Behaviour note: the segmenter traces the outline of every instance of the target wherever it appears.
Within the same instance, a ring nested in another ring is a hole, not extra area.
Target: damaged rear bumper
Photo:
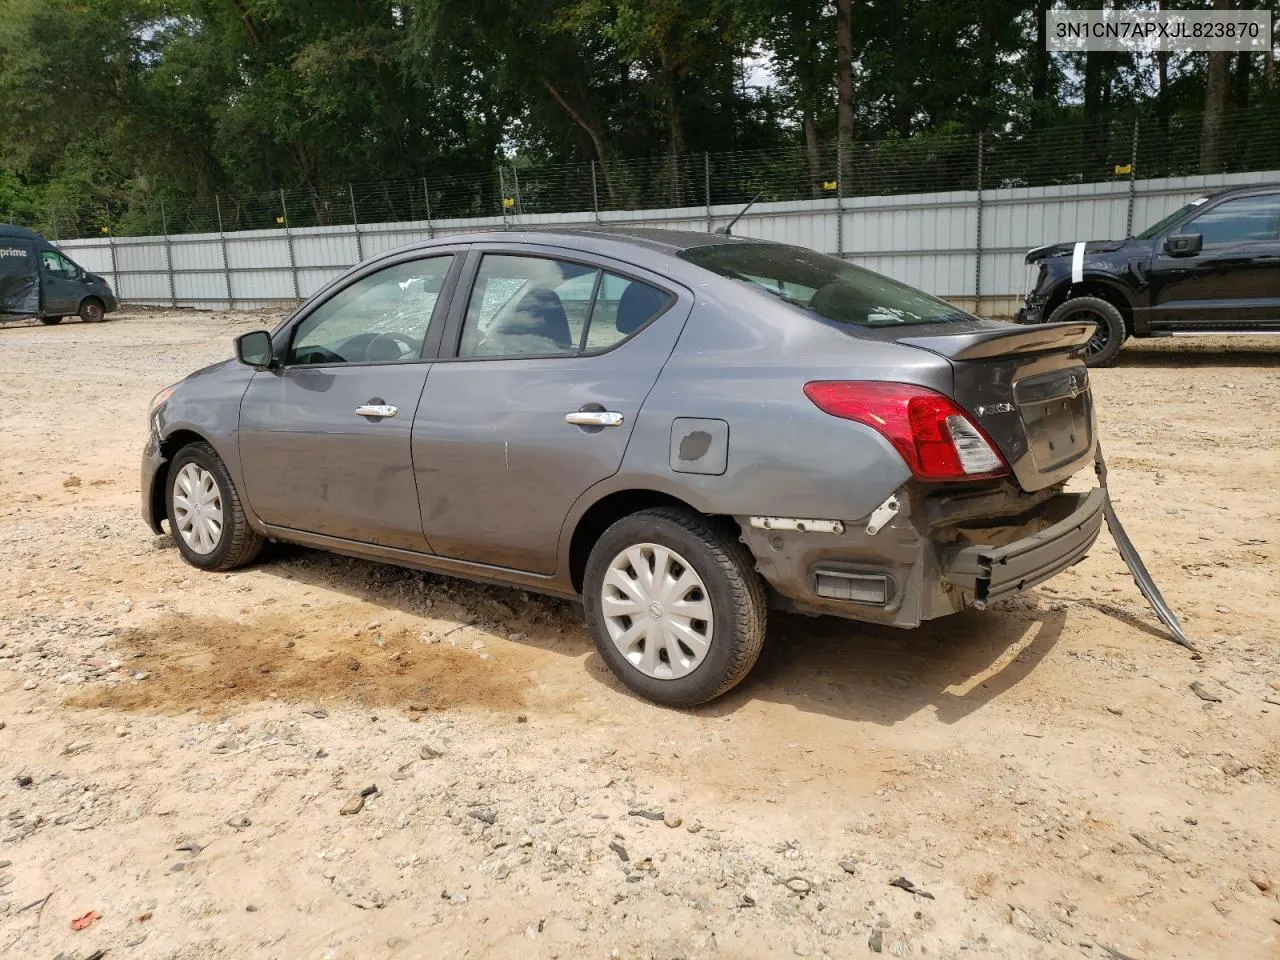
[[[836,529],[818,530],[807,521],[804,529],[760,528],[738,517],[743,540],[754,555],[757,569],[770,586],[773,605],[783,609],[909,627],[1007,596],[1046,581],[1084,558],[1099,534],[1107,502],[1104,487],[1083,493],[1045,492],[1012,499],[998,491],[977,492],[940,500],[898,492],[899,511],[881,528],[867,519],[841,522]]]
[[[1035,586],[1080,561],[1096,540],[1103,522],[1106,497],[1105,490],[1099,488],[1086,493],[1060,495],[1058,502],[1071,498],[1075,504],[1066,517],[1043,530],[1000,547],[977,545],[960,548],[943,561],[942,575],[945,581],[971,595],[973,605],[981,607],[988,602]]]

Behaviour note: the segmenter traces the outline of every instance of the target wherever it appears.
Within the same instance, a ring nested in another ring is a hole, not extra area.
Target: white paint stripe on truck
[[[1072,263],[1072,273],[1071,275],[1072,283],[1080,283],[1083,279],[1083,261],[1086,243],[1085,241],[1077,241],[1074,247]]]

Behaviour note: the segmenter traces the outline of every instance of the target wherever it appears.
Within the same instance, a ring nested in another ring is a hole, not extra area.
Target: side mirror
[[[235,339],[235,352],[237,360],[246,365],[259,369],[266,369],[272,366],[273,362],[272,344],[270,334],[266,331],[259,330],[243,334]]]
[[[1202,236],[1196,233],[1170,235],[1166,239],[1164,245],[1165,250],[1171,257],[1183,257],[1192,256],[1199,253],[1202,248]]]

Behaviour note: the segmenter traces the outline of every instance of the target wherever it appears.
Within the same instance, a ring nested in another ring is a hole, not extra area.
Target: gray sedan
[[[745,678],[760,654],[770,607],[908,627],[1029,588],[1080,560],[1098,535],[1104,492],[1065,493],[1067,479],[1093,462],[1095,421],[1083,351],[1092,332],[1086,324],[1015,325],[982,320],[895,281],[809,249],[716,235],[642,230],[520,232],[447,237],[382,254],[335,279],[275,328],[238,337],[235,358],[197,371],[154,398],[142,474],[143,517],[158,534],[164,521],[186,561],[210,571],[252,563],[268,539],[583,600],[590,631],[601,655],[626,685],[663,705],[691,706],[724,694]]]

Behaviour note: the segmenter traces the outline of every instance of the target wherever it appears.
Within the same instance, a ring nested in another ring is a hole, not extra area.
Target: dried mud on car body
[[[99,950],[130,957],[433,956],[863,956],[874,942],[889,956],[1105,957],[1274,958],[1280,933],[1278,800],[1280,569],[1280,426],[1250,412],[1280,404],[1280,345],[1236,339],[1129,345],[1115,367],[1092,374],[1117,512],[1204,660],[1167,641],[1104,531],[1084,563],[1029,593],[910,632],[777,614],[757,672],[724,700],[694,712],[665,711],[625,694],[590,648],[576,604],[283,547],[235,574],[201,575],[139,521],[136,466],[150,395],[191,369],[228,355],[232,335],[272,323],[270,316],[150,312],[120,315],[112,325],[0,328],[0,809],[0,954],[30,957]],[[92,909],[102,917],[79,933],[68,922]],[[371,786],[358,814],[338,812]],[[902,877],[934,900],[889,884]]]

